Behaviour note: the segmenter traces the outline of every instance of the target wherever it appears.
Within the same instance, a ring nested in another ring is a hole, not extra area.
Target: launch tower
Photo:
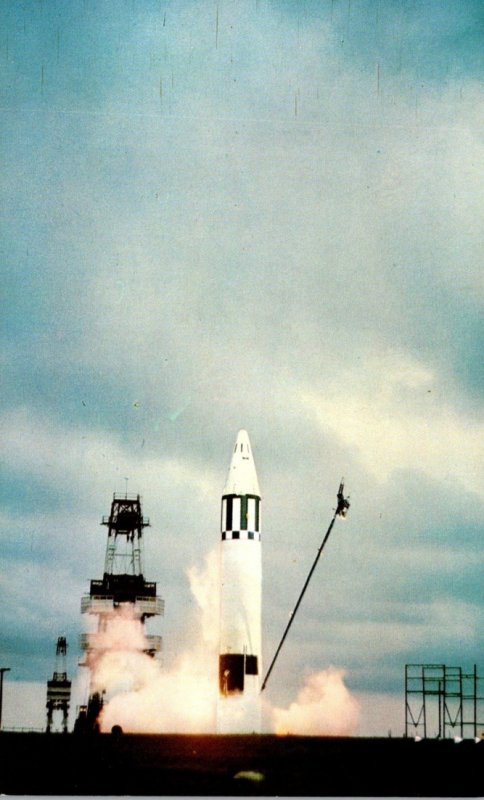
[[[112,646],[110,632],[119,616],[123,615],[144,627],[145,620],[151,617],[162,615],[164,610],[163,600],[158,596],[156,582],[147,582],[144,576],[142,545],[143,530],[150,525],[148,518],[143,517],[140,496],[131,496],[114,494],[109,515],[102,518],[101,524],[108,528],[107,542],[103,578],[90,580],[90,592],[81,600],[81,613],[97,616],[97,631],[81,635],[81,647],[85,654],[80,666],[89,666]],[[102,706],[102,696],[91,690],[87,714],[88,719],[92,720],[96,718]],[[145,645],[144,652],[154,657],[161,651],[161,636],[144,636]]]
[[[62,718],[63,732],[67,733],[69,707],[71,694],[71,682],[67,678],[66,664],[67,644],[65,637],[59,637],[57,641],[55,670],[52,679],[47,681],[47,719],[46,732],[50,733],[52,728],[54,711],[58,710],[62,711]]]

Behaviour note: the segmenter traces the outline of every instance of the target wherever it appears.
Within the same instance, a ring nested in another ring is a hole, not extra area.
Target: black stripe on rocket
[[[256,495],[240,495],[232,494],[222,496],[221,523],[222,539],[251,539],[260,541],[260,497]]]

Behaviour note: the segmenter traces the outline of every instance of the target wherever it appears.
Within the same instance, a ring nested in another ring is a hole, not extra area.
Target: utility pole
[[[0,730],[1,732],[2,722],[2,711],[3,691],[3,683],[4,673],[11,670],[10,669],[10,668],[9,668],[4,667],[0,668]]]

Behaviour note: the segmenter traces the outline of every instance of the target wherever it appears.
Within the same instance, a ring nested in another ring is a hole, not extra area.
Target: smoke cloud
[[[126,732],[149,733],[214,733],[217,696],[217,673],[219,557],[216,549],[206,556],[203,567],[192,566],[186,573],[197,605],[197,636],[189,650],[182,654],[168,669],[144,652],[148,644],[142,623],[133,616],[133,610],[128,604],[119,608],[105,630],[96,634],[96,648],[90,653],[88,662],[91,672],[91,689],[104,694],[105,701],[100,720],[101,730],[109,732],[114,725],[120,725]],[[294,702],[287,709],[266,705],[265,712],[267,731],[282,734],[329,735],[350,735],[356,731],[359,720],[359,705],[344,685],[344,671],[333,667],[310,676]]]
[[[360,707],[357,701],[353,698],[344,684],[344,671],[331,667],[308,677],[305,685],[298,695],[296,701],[292,702],[287,709],[275,707],[272,710],[272,719],[274,730],[277,734],[315,735],[350,735],[356,732],[360,715]]]
[[[174,664],[167,669],[159,662],[142,651],[148,646],[142,623],[134,618],[129,606],[123,607],[110,623],[108,630],[98,635],[96,651],[90,657],[93,690],[105,693],[106,700],[100,718],[101,731],[109,731],[115,723],[128,732],[147,733],[207,733],[215,731],[215,711],[217,684],[216,650],[218,633],[218,603],[213,599],[218,597],[218,554],[215,550],[206,557],[204,568],[191,567],[187,572],[191,590],[197,604],[197,629],[199,633],[190,650],[180,655]]]
[[[141,688],[119,694],[112,698],[103,709],[101,716],[101,729],[108,732],[116,723],[126,731],[142,733],[208,733],[213,731],[215,722],[214,718],[215,684],[213,678],[188,654],[181,658],[172,670],[163,673],[161,666],[147,656],[141,656],[139,665],[142,669],[149,660],[156,666],[156,674]]]
[[[219,631],[219,610],[220,563],[218,550],[214,549],[205,557],[205,565],[203,569],[193,566],[187,570],[191,591],[197,602],[199,610],[202,642],[210,649],[210,653],[215,655],[217,651]]]

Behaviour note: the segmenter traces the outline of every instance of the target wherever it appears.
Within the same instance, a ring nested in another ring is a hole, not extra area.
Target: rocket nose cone
[[[226,483],[223,491],[223,495],[234,494],[242,495],[247,494],[252,494],[260,496],[260,491],[249,438],[247,431],[242,428],[238,433],[230,465]]]
[[[247,451],[250,452],[250,443],[248,433],[245,429],[241,429],[238,433],[234,449],[234,453],[238,448],[247,448]]]

